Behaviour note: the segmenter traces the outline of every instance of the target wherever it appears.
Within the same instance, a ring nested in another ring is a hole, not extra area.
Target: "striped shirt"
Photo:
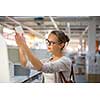
[[[70,58],[63,56],[62,57],[55,61],[50,61],[50,59],[46,59],[40,60],[44,63],[43,64],[41,71],[43,72],[45,83],[61,83],[61,82],[58,72],[62,71],[64,76],[65,76],[66,80],[69,80],[70,79],[71,65],[72,62],[71,62]],[[36,70],[34,66],[28,61],[26,65],[26,67],[32,69]]]

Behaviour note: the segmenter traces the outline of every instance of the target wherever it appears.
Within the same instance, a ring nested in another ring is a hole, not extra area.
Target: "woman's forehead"
[[[53,34],[49,34],[48,39],[51,39],[58,40],[57,36]]]

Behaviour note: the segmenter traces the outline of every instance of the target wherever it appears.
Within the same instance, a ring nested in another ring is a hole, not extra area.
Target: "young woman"
[[[44,60],[46,61],[42,60],[41,61],[33,54],[32,53],[28,47],[24,39],[17,33],[15,36],[16,42],[19,48],[19,52],[21,64],[26,67],[29,68],[34,69],[40,71],[42,71],[44,75],[44,81],[46,82],[57,83],[61,83],[61,79],[59,75],[59,72],[62,72],[66,79],[67,80],[71,79],[70,78],[71,66],[71,60],[67,57],[65,57],[63,53],[63,49],[65,46],[65,44],[69,42],[69,39],[67,35],[65,35],[65,33],[61,31],[55,31],[57,30],[53,31],[49,34],[48,39],[46,39],[46,42],[48,47],[48,51],[52,53],[52,57],[48,59]],[[28,57],[28,61],[27,62],[26,56]]]

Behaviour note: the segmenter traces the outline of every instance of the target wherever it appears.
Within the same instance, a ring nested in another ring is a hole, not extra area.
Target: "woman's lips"
[[[52,48],[48,47],[48,51],[49,50]]]

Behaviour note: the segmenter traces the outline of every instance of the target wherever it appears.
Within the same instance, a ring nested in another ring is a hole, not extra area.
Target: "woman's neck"
[[[56,60],[62,57],[63,55],[63,53],[55,53],[55,55],[54,53],[52,57],[54,61],[55,60]]]

